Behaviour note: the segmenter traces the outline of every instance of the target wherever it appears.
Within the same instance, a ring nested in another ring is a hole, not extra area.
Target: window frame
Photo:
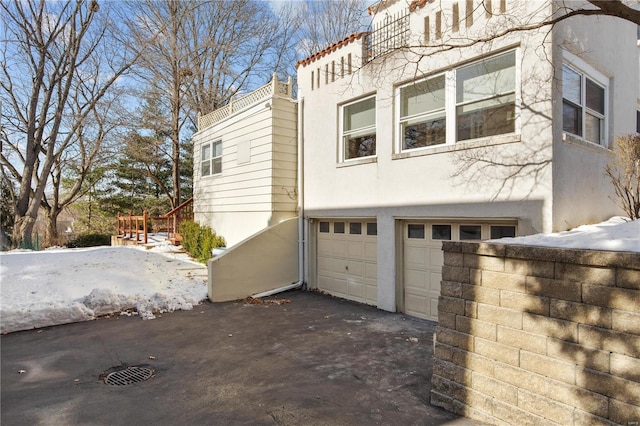
[[[562,130],[563,134],[578,138],[586,142],[609,148],[609,128],[610,106],[610,83],[608,78],[603,74],[578,57],[563,50],[563,60],[559,78],[561,87],[560,92],[562,112]],[[565,97],[566,92],[564,85],[565,84],[564,73],[565,67],[580,76],[580,103],[578,104],[574,101]],[[587,106],[587,83],[590,82],[603,90],[603,111],[602,113]],[[578,134],[565,129],[564,108],[566,104],[571,107],[576,108],[579,112],[579,124],[580,128]],[[600,140],[596,142],[588,138],[587,133],[587,116],[598,118],[601,122],[600,129]]]
[[[444,145],[447,143],[447,125],[446,121],[447,115],[447,77],[445,73],[440,73],[404,84],[398,87],[396,91],[397,117],[396,121],[398,128],[399,150],[401,152],[414,151],[412,150]],[[402,107],[404,102],[403,92],[410,87],[415,87],[421,84],[433,81],[441,78],[443,79],[444,86],[443,91],[445,96],[442,107],[424,111],[418,113],[403,115]],[[420,120],[419,124],[430,122],[434,122],[440,118],[444,119],[444,128],[442,129],[445,139],[443,143],[435,143],[417,147],[407,148],[405,142],[405,127],[408,122]]]
[[[339,106],[339,162],[344,163],[366,159],[377,158],[377,103],[376,94],[374,93],[343,104]],[[374,120],[373,124],[361,127],[345,129],[345,111],[350,107],[373,99],[373,116]],[[348,152],[349,148],[348,137],[357,134],[362,134],[362,137],[373,135],[373,154],[360,156],[349,157]]]
[[[222,148],[222,139],[217,139],[213,141],[205,143],[201,145],[200,154],[200,173],[201,177],[206,177],[220,175],[222,172],[222,159],[223,155]],[[208,148],[210,153],[210,158],[203,159],[203,156],[205,148]],[[220,153],[217,157],[215,154],[216,150],[215,149],[217,145],[220,146]],[[209,172],[205,174],[204,169],[205,164],[209,165],[208,166]],[[219,163],[219,171],[215,173],[215,165]]]
[[[394,133],[396,138],[394,146],[395,152],[401,154],[418,151],[436,149],[440,147],[447,147],[490,138],[515,137],[521,132],[520,118],[521,108],[521,83],[520,48],[510,48],[473,61],[465,62],[446,71],[437,73],[396,86],[394,95],[395,111],[395,117],[394,124],[396,128]],[[457,102],[457,90],[458,86],[457,75],[458,71],[464,68],[479,64],[509,54],[513,55],[514,65],[514,80],[512,90],[495,93],[489,96],[462,102]],[[513,105],[513,131],[491,135],[474,137],[460,140],[458,133],[458,108],[465,105],[484,102],[499,98],[503,98],[509,96],[514,99],[508,103]],[[404,100],[402,96],[403,89],[418,84],[442,77],[444,75],[445,83],[444,92],[445,96],[444,109],[435,109],[424,113],[407,116],[402,116],[402,104]],[[444,123],[445,143],[409,148],[405,148],[404,131],[404,123],[409,119],[422,116],[427,117],[435,117],[444,111]]]

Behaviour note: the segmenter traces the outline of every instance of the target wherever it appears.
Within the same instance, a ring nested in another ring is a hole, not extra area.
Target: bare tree
[[[150,44],[140,64],[140,76],[152,91],[163,96],[170,117],[169,136],[172,146],[171,153],[173,186],[170,198],[173,207],[180,203],[180,142],[186,123],[195,124],[197,113],[207,113],[226,104],[237,92],[245,90],[256,79],[269,79],[283,54],[285,41],[282,28],[286,29],[286,34],[291,34],[292,26],[279,27],[277,18],[265,4],[252,0],[234,1],[230,0],[185,2],[176,0],[149,0],[138,8],[138,17],[133,28],[138,45]]]
[[[301,31],[301,38],[299,48],[305,56],[309,56],[320,51],[328,45],[343,39],[353,33],[364,29],[368,20],[366,13],[367,5],[371,3],[363,0],[315,0],[304,3],[304,12],[307,18],[303,20]]]
[[[605,168],[605,173],[611,180],[617,197],[614,201],[625,213],[632,220],[640,219],[640,134],[621,136],[616,139],[613,148],[613,156],[609,163]]]
[[[113,31],[108,11],[100,8],[98,1],[69,0],[62,2],[48,2],[44,0],[34,0],[27,2],[0,2],[0,12],[4,23],[1,50],[2,56],[0,94],[4,107],[2,113],[3,123],[1,165],[7,176],[17,183],[16,200],[14,212],[13,244],[30,246],[36,217],[51,183],[50,175],[56,176],[58,169],[62,170],[72,147],[78,148],[85,134],[84,123],[98,111],[98,107],[109,91],[131,67],[137,57],[118,36],[122,31]],[[91,155],[88,151],[84,169],[91,167]]]

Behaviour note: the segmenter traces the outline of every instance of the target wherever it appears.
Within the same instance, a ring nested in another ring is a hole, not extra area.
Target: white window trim
[[[519,48],[513,48],[493,53],[484,57],[458,65],[444,72],[436,73],[395,87],[394,100],[395,105],[394,124],[396,128],[394,133],[396,139],[394,145],[395,158],[402,158],[404,154],[426,151],[442,151],[443,147],[451,148],[458,145],[474,144],[479,141],[502,140],[506,138],[510,141],[520,141],[513,138],[521,133],[521,102],[522,98],[521,89],[521,52]],[[457,141],[457,130],[456,73],[457,69],[483,61],[510,52],[515,52],[515,115],[514,132],[497,135]],[[408,149],[403,149],[403,139],[401,121],[401,89],[410,85],[431,79],[445,74],[445,95],[446,143],[442,144]]]
[[[200,166],[199,171],[200,169],[200,176],[203,178],[221,175],[222,171],[222,163],[221,166],[221,171],[218,173],[214,173],[213,160],[219,158],[222,160],[223,155],[218,156],[214,156],[214,145],[219,142],[221,146],[221,153],[222,151],[222,138],[215,140],[211,142],[203,143],[200,147],[200,163],[199,161]],[[210,146],[211,157],[207,160],[202,160],[202,151],[205,146]],[[209,161],[210,173],[206,175],[202,173],[202,165],[205,161]]]
[[[339,106],[339,112],[338,117],[339,123],[338,146],[338,163],[348,164],[351,163],[358,164],[371,162],[376,160],[378,153],[377,138],[378,134],[377,123],[377,114],[378,104],[375,93],[373,93],[359,98],[340,105]],[[376,154],[374,155],[352,158],[350,159],[346,158],[346,151],[347,147],[345,143],[344,116],[345,107],[367,100],[373,98],[375,102],[374,112],[375,118],[375,122],[373,126],[349,130],[352,132],[364,130],[372,128],[375,132],[376,138]]]
[[[609,97],[610,87],[609,78],[582,59],[575,55],[563,49],[563,59],[562,66],[567,66],[574,71],[581,75],[581,103],[582,115],[581,119],[582,123],[582,136],[565,131],[561,123],[563,134],[568,135],[572,138],[576,138],[590,144],[598,145],[607,148],[609,147],[609,128],[610,106]],[[586,128],[585,112],[587,108],[585,102],[586,91],[585,89],[586,83],[585,76],[604,88],[604,115],[602,136],[602,140],[598,143],[587,140],[585,136]],[[560,97],[563,102],[564,96],[564,88],[560,92]],[[560,71],[560,80],[562,83],[562,68]]]

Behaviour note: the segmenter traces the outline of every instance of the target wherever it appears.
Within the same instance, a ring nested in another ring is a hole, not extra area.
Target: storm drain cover
[[[131,366],[121,370],[115,371],[108,374],[105,378],[105,383],[109,385],[122,386],[141,382],[147,380],[152,377],[154,372],[151,368]]]

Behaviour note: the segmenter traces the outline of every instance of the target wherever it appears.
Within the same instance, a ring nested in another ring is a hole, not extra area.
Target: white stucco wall
[[[608,103],[606,112],[608,124],[605,146],[599,146],[562,132],[562,109],[561,74],[557,75],[558,86],[555,94],[555,116],[561,118],[554,123],[553,177],[553,231],[568,229],[582,224],[599,222],[612,216],[625,213],[613,203],[613,188],[603,170],[611,154],[609,149],[617,136],[634,133],[636,128],[637,95],[640,84],[636,25],[617,18],[600,16],[596,17],[575,17],[561,23],[554,30],[554,38],[558,47],[554,55],[558,71],[563,63],[578,58],[585,72],[597,72],[608,80]]]
[[[297,103],[290,99],[274,96],[194,134],[194,219],[198,222],[210,226],[223,236],[230,247],[265,228],[297,214]],[[201,145],[222,139],[222,173],[210,176],[201,176]]]
[[[564,136],[562,130],[562,97],[558,87],[564,50],[578,54],[610,79],[608,121],[608,140],[634,130],[639,78],[635,27],[612,18],[590,17],[567,20],[552,31],[549,26],[530,32],[514,32],[486,43],[471,43],[490,34],[549,17],[555,5],[551,2],[506,1],[507,13],[499,14],[500,1],[494,1],[491,17],[474,1],[473,25],[467,27],[463,19],[457,32],[450,31],[453,5],[458,4],[460,17],[465,16],[466,2],[426,2],[410,13],[411,45],[434,45],[423,50],[387,54],[361,67],[352,75],[338,78],[334,73],[326,74],[348,54],[357,59],[361,56],[363,39],[342,43],[298,66],[299,96],[304,99],[304,172],[305,216],[312,218],[375,218],[378,223],[378,304],[382,309],[395,310],[398,242],[397,225],[399,220],[412,218],[473,219],[512,219],[518,221],[518,234],[564,230],[583,223],[598,221],[618,213],[609,198],[611,188],[602,171],[610,153],[608,149]],[[400,153],[395,93],[398,86],[426,76],[431,76],[510,49],[516,50],[517,82],[517,120],[516,133]],[[376,157],[341,162],[340,105],[372,95],[376,98]],[[373,16],[374,23],[398,14],[408,4],[402,1],[386,0]],[[471,44],[463,49],[438,51],[439,47],[451,41]],[[437,12],[441,13],[443,38],[434,40]],[[428,16],[430,33],[429,42],[423,38]]]

